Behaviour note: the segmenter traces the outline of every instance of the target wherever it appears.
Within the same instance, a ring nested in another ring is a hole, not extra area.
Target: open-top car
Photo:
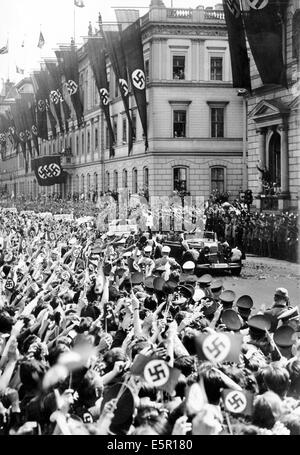
[[[195,275],[200,276],[205,273],[216,274],[220,272],[231,272],[232,275],[239,275],[242,268],[242,264],[241,257],[225,243],[225,245],[218,241],[216,233],[209,231],[194,230],[194,232],[186,234],[184,240],[182,235],[172,234],[166,236],[163,244],[168,245],[171,249],[170,255],[174,257],[181,266],[182,264],[188,260],[194,261],[196,265],[195,270]],[[187,251],[183,244],[183,243],[187,244],[189,248]]]

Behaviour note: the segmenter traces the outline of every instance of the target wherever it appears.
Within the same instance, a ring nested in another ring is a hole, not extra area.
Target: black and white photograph
[[[188,454],[200,447],[201,436],[300,436],[300,263],[299,234],[300,184],[300,0],[203,0],[0,0],[1,27],[0,32],[0,435],[12,442],[11,436],[43,436],[99,436],[101,453],[143,454],[157,452]]]

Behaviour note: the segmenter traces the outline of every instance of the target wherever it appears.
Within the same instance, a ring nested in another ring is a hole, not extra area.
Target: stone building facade
[[[131,193],[146,192],[150,195],[168,196],[175,191],[183,191],[193,196],[200,195],[207,199],[213,190],[230,193],[230,199],[237,197],[241,188],[247,189],[246,173],[243,169],[245,162],[243,155],[243,100],[232,87],[231,68],[226,26],[222,9],[219,4],[213,9],[183,9],[167,8],[160,2],[152,2],[149,11],[141,19],[145,63],[147,80],[148,124],[149,149],[145,152],[141,124],[133,96],[131,96],[130,105],[136,127],[136,138],[132,153],[128,157],[128,127],[123,105],[111,65],[107,61],[107,68],[110,84],[112,122],[117,140],[114,158],[109,157],[107,131],[104,118],[99,106],[99,98],[87,56],[86,44],[78,50],[80,69],[80,88],[84,109],[85,124],[81,129],[77,129],[74,112],[69,133],[41,143],[41,154],[62,153],[62,165],[69,174],[66,183],[60,186],[41,188],[37,186],[34,175],[30,170],[26,176],[21,154],[17,157],[12,156],[0,164],[3,170],[13,159],[17,165],[7,181],[10,193],[37,196],[37,192],[43,193],[58,192],[65,196],[76,193],[87,196],[94,192],[117,191],[121,188],[127,187]]]

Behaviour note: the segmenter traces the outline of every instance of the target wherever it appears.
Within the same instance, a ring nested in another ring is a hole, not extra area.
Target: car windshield
[[[193,233],[189,234],[186,235],[186,240],[206,239],[213,240],[215,239],[215,235],[214,232],[209,231],[197,230]]]

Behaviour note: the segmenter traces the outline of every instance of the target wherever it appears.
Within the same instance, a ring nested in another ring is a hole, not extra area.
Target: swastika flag
[[[241,350],[242,340],[242,336],[218,332],[215,332],[211,334],[202,334],[196,338],[196,347],[198,356],[202,359],[205,359],[215,363],[225,362],[238,362]]]
[[[173,392],[178,381],[178,379],[181,373],[178,369],[170,367],[164,360],[155,356],[146,356],[142,354],[138,354],[135,359],[131,368],[131,372],[135,375],[140,376],[144,379],[146,383],[159,389],[161,389],[169,393]]]
[[[64,183],[67,174],[62,168],[60,163],[61,157],[58,155],[52,155],[48,156],[44,156],[32,160],[32,167],[34,171],[39,185],[42,186],[49,186],[60,183]]]
[[[245,391],[239,391],[231,389],[223,389],[222,393],[222,397],[224,405],[225,410],[233,414],[252,415],[253,411],[253,404],[254,396],[251,392]]]

